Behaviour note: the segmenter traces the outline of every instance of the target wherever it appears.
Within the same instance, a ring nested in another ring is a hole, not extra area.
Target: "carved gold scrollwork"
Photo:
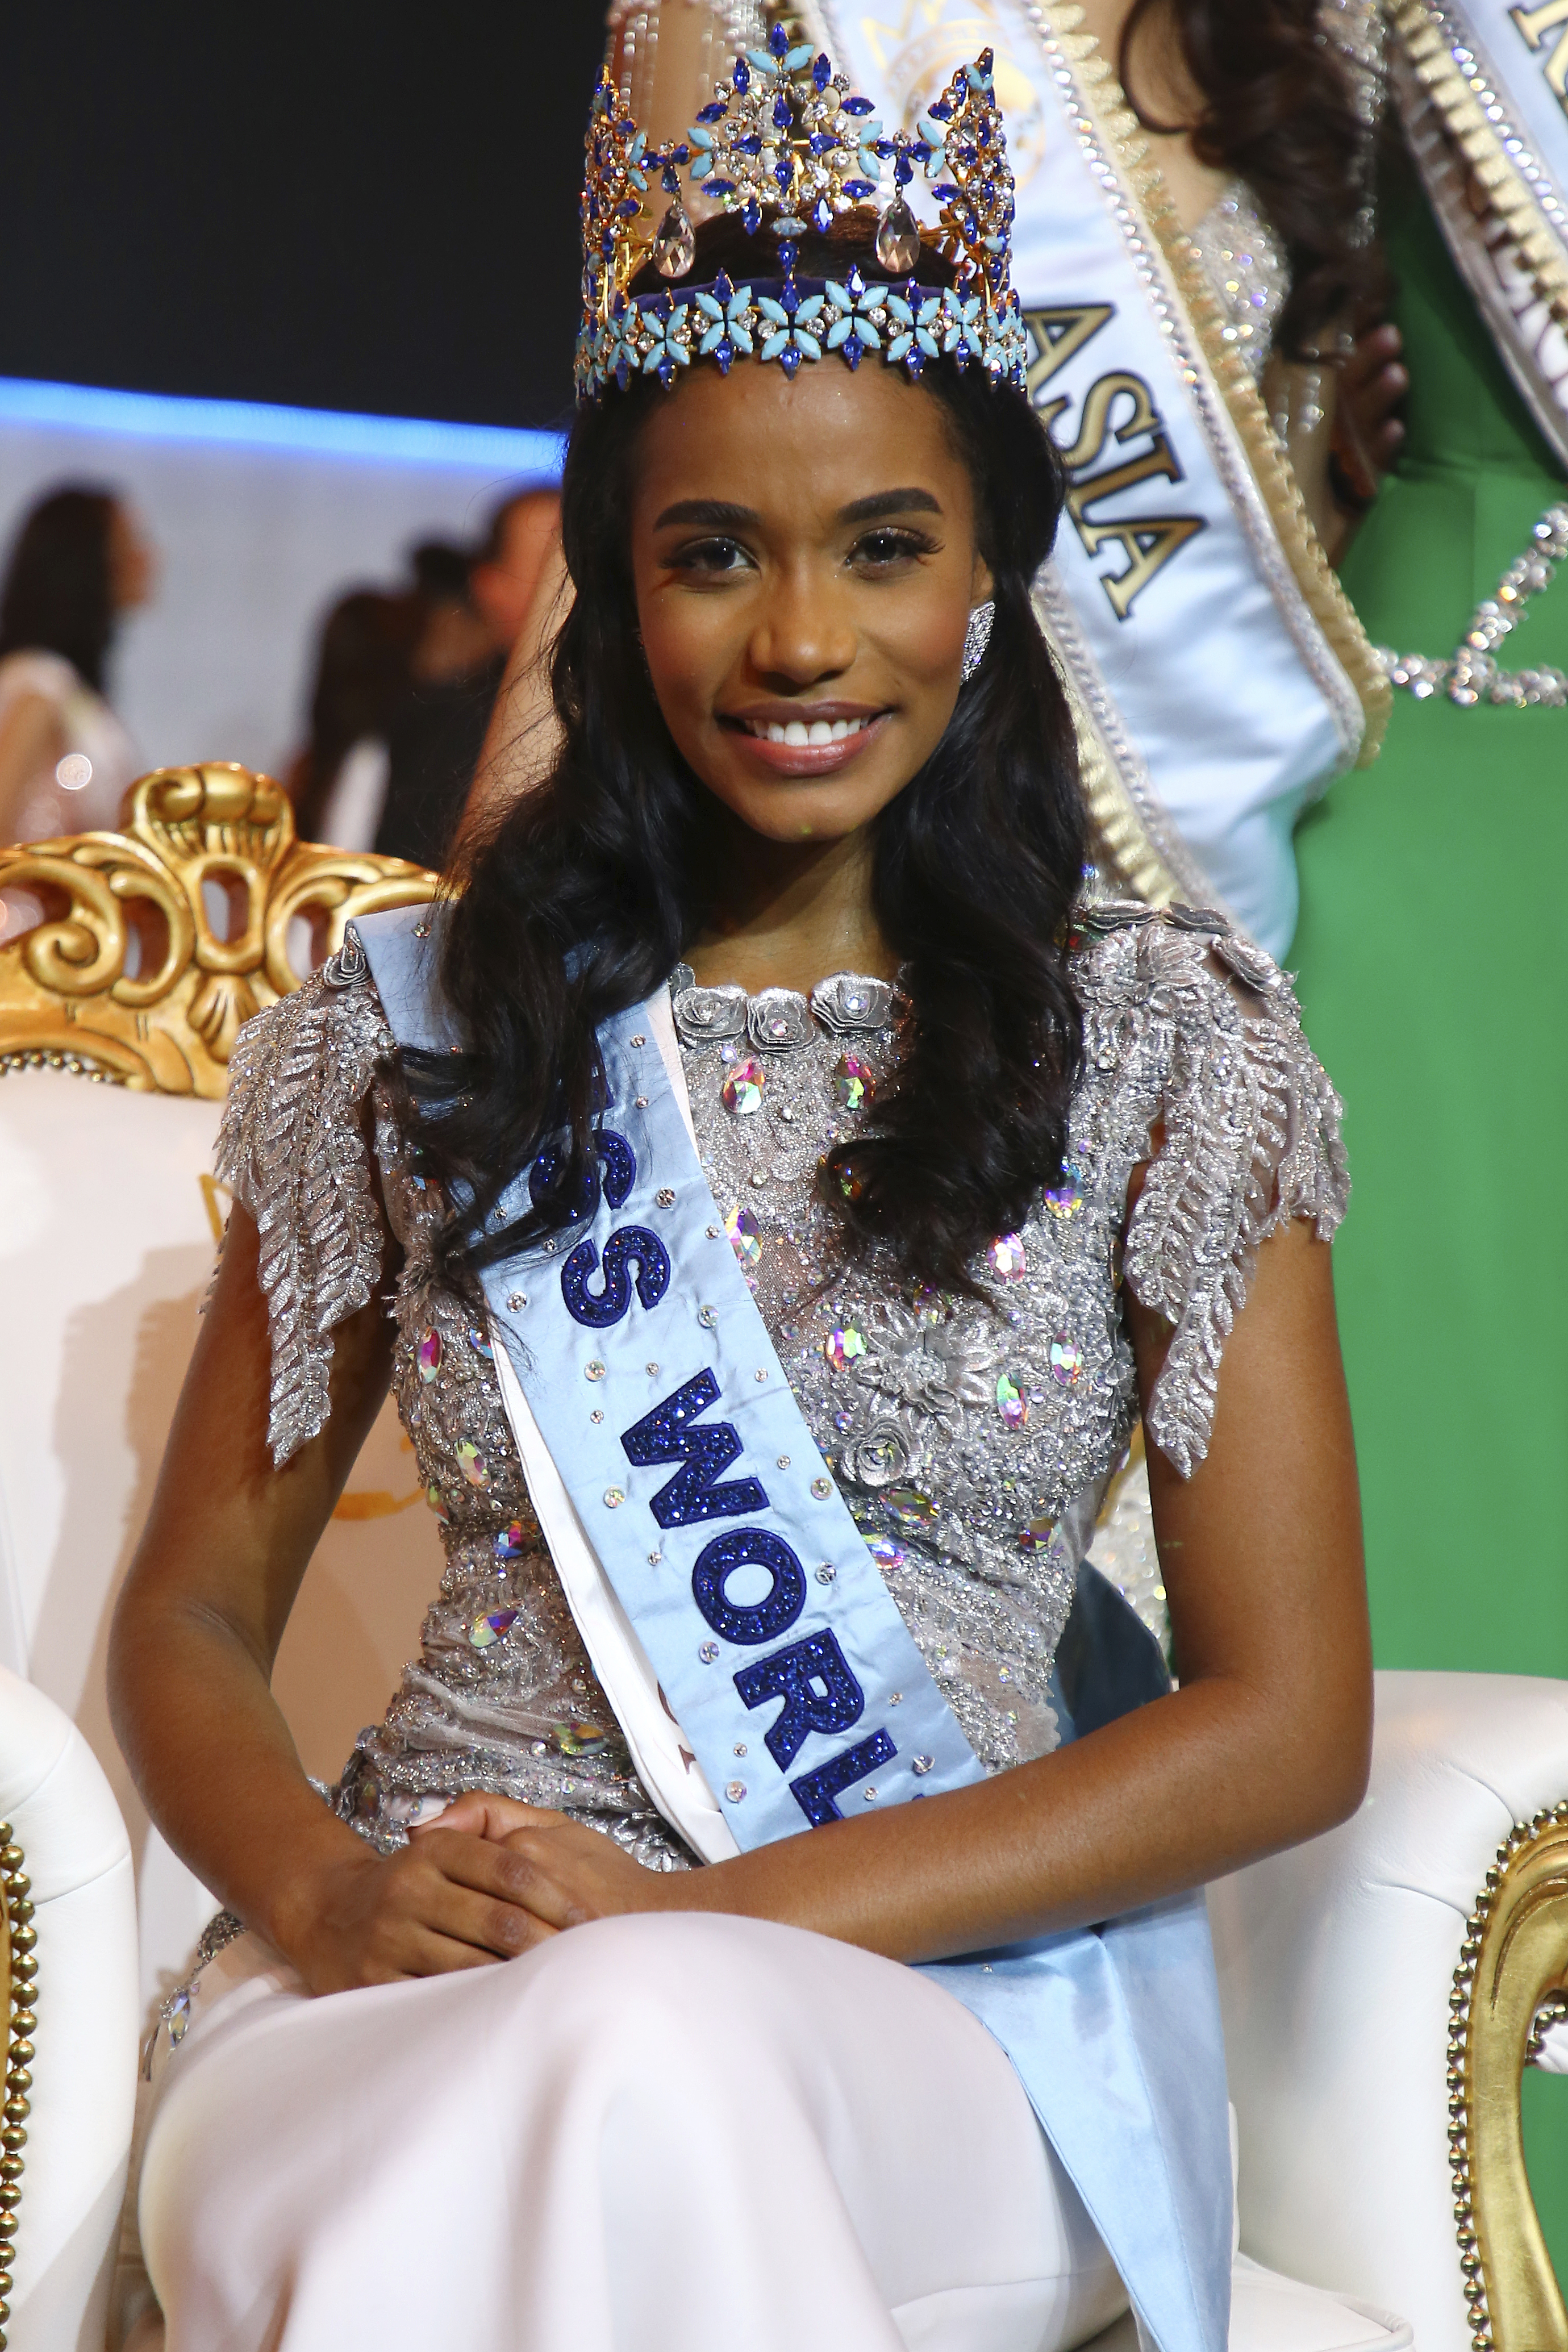
[[[1568,2352],[1568,2317],[1537,2217],[1526,2173],[1519,2086],[1542,2000],[1568,1982],[1568,1802],[1515,1829],[1501,1848],[1468,1920],[1452,1993],[1448,2074],[1449,2137],[1464,2288],[1475,2352]]]
[[[434,877],[407,861],[299,842],[288,797],[271,779],[227,763],[161,770],[139,780],[128,797],[124,828],[0,851],[0,891],[26,894],[42,904],[43,919],[8,942],[0,931],[0,1067],[22,1058],[68,1056],[70,1065],[103,1072],[133,1088],[221,1099],[237,1031],[256,1011],[299,986],[306,972],[289,949],[301,918],[310,930],[307,967],[341,946],[344,924],[355,916],[428,898]]]

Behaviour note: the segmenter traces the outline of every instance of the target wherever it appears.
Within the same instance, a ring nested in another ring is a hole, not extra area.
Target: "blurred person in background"
[[[529,619],[543,583],[554,584],[559,568],[559,499],[553,488],[533,485],[512,491],[497,505],[478,551],[465,560],[436,542],[415,553],[429,618],[413,663],[412,684],[392,734],[389,786],[374,847],[436,868],[445,862],[485,744],[492,713],[513,648],[529,632]]]
[[[289,788],[300,836],[352,850],[368,850],[375,840],[388,794],[389,730],[409,690],[412,659],[426,614],[418,593],[357,589],[342,596],[331,608],[322,628],[310,709],[310,736],[289,772]]]
[[[130,736],[104,697],[105,673],[121,615],[149,601],[155,574],[152,551],[131,509],[112,490],[71,484],[54,490],[29,511],[16,541],[0,593],[0,842],[26,842],[115,826],[124,793],[138,772],[138,755]]]
[[[507,656],[470,595],[471,556],[446,541],[430,541],[412,551],[421,625],[410,658],[407,680],[387,723],[388,772],[384,803],[374,838],[374,849],[431,867],[441,866],[475,768]]]
[[[494,510],[485,540],[469,570],[472,604],[489,625],[496,649],[508,656],[525,627],[541,582],[551,566],[559,541],[560,499],[552,485],[535,485],[511,492]]]

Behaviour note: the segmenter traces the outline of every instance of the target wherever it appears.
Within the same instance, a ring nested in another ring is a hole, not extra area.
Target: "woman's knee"
[[[752,2082],[779,2061],[790,2044],[789,2018],[800,2006],[798,1946],[819,1940],[772,1924],[696,1913],[625,1916],[571,1929],[517,1966],[528,1973],[527,2004],[548,2017],[550,2045],[558,2061],[571,2055],[597,2073],[613,2072],[626,2089],[636,2080],[653,2084],[712,2074],[715,2091],[727,2080]]]

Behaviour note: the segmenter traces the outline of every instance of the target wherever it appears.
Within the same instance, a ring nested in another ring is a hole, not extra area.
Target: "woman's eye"
[[[883,568],[895,563],[910,561],[932,551],[933,543],[921,533],[910,530],[881,528],[867,533],[857,541],[852,552],[852,560],[867,567]]]
[[[744,567],[749,560],[743,549],[732,540],[710,537],[700,541],[689,542],[677,550],[669,560],[671,569],[711,575],[737,571]]]

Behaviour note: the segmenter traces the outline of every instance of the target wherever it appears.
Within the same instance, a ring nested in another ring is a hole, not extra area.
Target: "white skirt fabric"
[[[479,1970],[314,2000],[246,1937],[206,1970],[186,2039],[162,2067],[145,2144],[139,2205],[142,2249],[167,2324],[167,2352],[350,2352],[385,2345],[428,2352],[1068,2352],[1127,2309],[1119,2278],[1000,2048],[952,1997],[919,1973],[806,1931],[736,1917],[687,1914],[618,1917],[566,1932],[524,1958]]]

